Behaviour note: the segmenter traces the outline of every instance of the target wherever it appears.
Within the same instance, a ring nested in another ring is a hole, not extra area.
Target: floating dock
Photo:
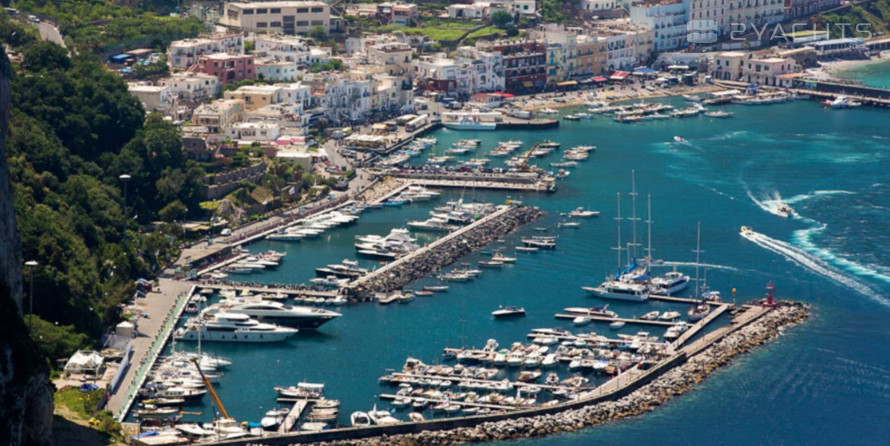
[[[299,419],[302,415],[303,411],[307,408],[310,403],[308,400],[297,400],[289,413],[279,426],[278,431],[279,434],[283,434],[291,431]]]

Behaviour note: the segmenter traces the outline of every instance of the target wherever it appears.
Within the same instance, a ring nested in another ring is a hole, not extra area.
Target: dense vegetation
[[[195,36],[204,30],[204,25],[195,18],[184,19],[159,16],[152,12],[146,12],[117,5],[107,0],[19,0],[14,3],[16,7],[23,11],[42,14],[53,18],[58,24],[69,45],[79,50],[102,53],[127,49],[137,46],[157,47],[173,40]],[[165,3],[159,0],[154,3]]]
[[[9,138],[9,164],[24,258],[38,261],[41,265],[34,268],[34,311],[46,322],[35,321],[35,334],[43,337],[40,345],[48,357],[55,358],[66,355],[86,340],[73,332],[96,334],[119,317],[120,305],[133,291],[132,278],[151,275],[177,254],[175,236],[180,232],[166,225],[146,235],[140,226],[157,219],[171,220],[199,210],[199,195],[204,171],[184,158],[180,136],[175,127],[156,115],[146,116],[141,104],[127,92],[126,84],[117,76],[106,71],[95,55],[83,54],[71,58],[55,44],[37,42],[24,47],[22,64],[12,80],[12,108]],[[129,174],[126,212],[123,207],[122,174]]]
[[[811,19],[813,23],[824,26],[828,26],[832,38],[851,37],[868,37],[890,31],[890,0],[874,0],[844,9],[836,13],[824,14],[818,14]],[[844,28],[840,27],[833,24],[849,24]],[[867,26],[861,26],[857,33],[857,24],[867,24]]]

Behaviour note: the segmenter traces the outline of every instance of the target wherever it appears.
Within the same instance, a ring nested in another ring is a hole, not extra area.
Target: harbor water
[[[482,346],[492,337],[503,346],[522,340],[533,327],[560,327],[575,331],[570,322],[552,318],[563,308],[607,304],[622,317],[635,317],[652,310],[686,310],[685,304],[609,302],[589,297],[579,287],[597,285],[616,268],[616,193],[622,193],[622,217],[631,217],[631,170],[636,174],[638,257],[647,248],[646,199],[651,193],[653,258],[680,263],[679,269],[694,276],[696,225],[701,221],[702,263],[708,264],[707,284],[731,301],[733,288],[739,301],[763,296],[765,283],[774,281],[779,296],[815,304],[815,318],[771,345],[739,360],[701,385],[700,391],[688,394],[645,416],[576,433],[534,440],[534,445],[640,444],[657,440],[659,444],[884,444],[890,427],[878,420],[888,414],[890,335],[886,329],[890,308],[890,143],[886,111],[867,108],[831,111],[807,100],[769,106],[724,106],[736,116],[725,120],[700,117],[621,125],[602,115],[588,121],[562,122],[559,129],[536,131],[462,132],[440,130],[431,135],[439,138],[437,156],[455,140],[481,138],[480,156],[501,140],[523,140],[527,149],[535,140],[561,141],[563,150],[578,145],[597,145],[589,160],[579,163],[555,194],[513,194],[513,198],[542,208],[549,215],[509,236],[498,247],[519,261],[502,269],[487,270],[473,283],[452,283],[449,292],[386,306],[368,303],[334,308],[345,315],[285,343],[265,345],[203,344],[206,351],[233,359],[217,390],[230,415],[240,420],[258,421],[266,410],[276,407],[274,386],[289,386],[301,381],[326,383],[326,396],[342,401],[340,421],[347,424],[350,412],[388,405],[374,396],[394,390],[376,382],[389,369],[400,369],[408,356],[430,363],[440,362],[443,347]],[[278,270],[237,277],[242,281],[300,283],[316,276],[313,268],[355,257],[355,234],[385,234],[411,220],[426,218],[431,207],[457,197],[502,203],[509,193],[466,189],[449,191],[436,201],[368,211],[352,226],[330,229],[319,238],[295,243],[263,241],[248,246],[251,251],[286,250],[287,254]],[[514,254],[520,236],[535,234],[538,226],[559,237],[557,250]],[[560,214],[581,206],[603,212],[599,217],[582,220],[579,228],[555,228]],[[527,317],[495,321],[490,313],[501,305],[525,306]],[[786,219],[776,215],[779,202],[792,206],[800,218]],[[615,337],[606,323],[594,323],[581,329]],[[630,243],[633,231],[630,220],[622,222],[622,244]],[[619,333],[664,332],[627,324]],[[743,224],[759,233],[752,241],[738,235]],[[560,160],[559,150],[536,162],[542,166]],[[200,418],[212,417],[211,400],[205,397]],[[462,261],[474,262],[488,258],[479,252]],[[659,100],[682,106],[681,98]],[[376,267],[377,261],[363,260],[363,266]],[[426,278],[412,287],[435,283]],[[435,236],[419,235],[420,244]]]
[[[870,62],[855,65],[845,70],[840,70],[835,73],[836,76],[861,82],[864,86],[887,89],[890,88],[890,60],[882,60],[878,61]]]

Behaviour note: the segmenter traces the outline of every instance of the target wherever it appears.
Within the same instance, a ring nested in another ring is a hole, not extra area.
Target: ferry
[[[483,130],[488,131],[497,129],[497,122],[501,121],[503,116],[501,113],[493,112],[481,112],[475,111],[473,112],[451,112],[442,114],[442,125],[447,128],[455,130]]]

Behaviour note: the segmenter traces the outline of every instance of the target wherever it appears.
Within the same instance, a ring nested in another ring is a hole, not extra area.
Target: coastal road
[[[39,22],[37,25],[41,38],[45,41],[52,42],[57,44],[64,48],[67,48],[63,38],[58,28],[46,21]]]

